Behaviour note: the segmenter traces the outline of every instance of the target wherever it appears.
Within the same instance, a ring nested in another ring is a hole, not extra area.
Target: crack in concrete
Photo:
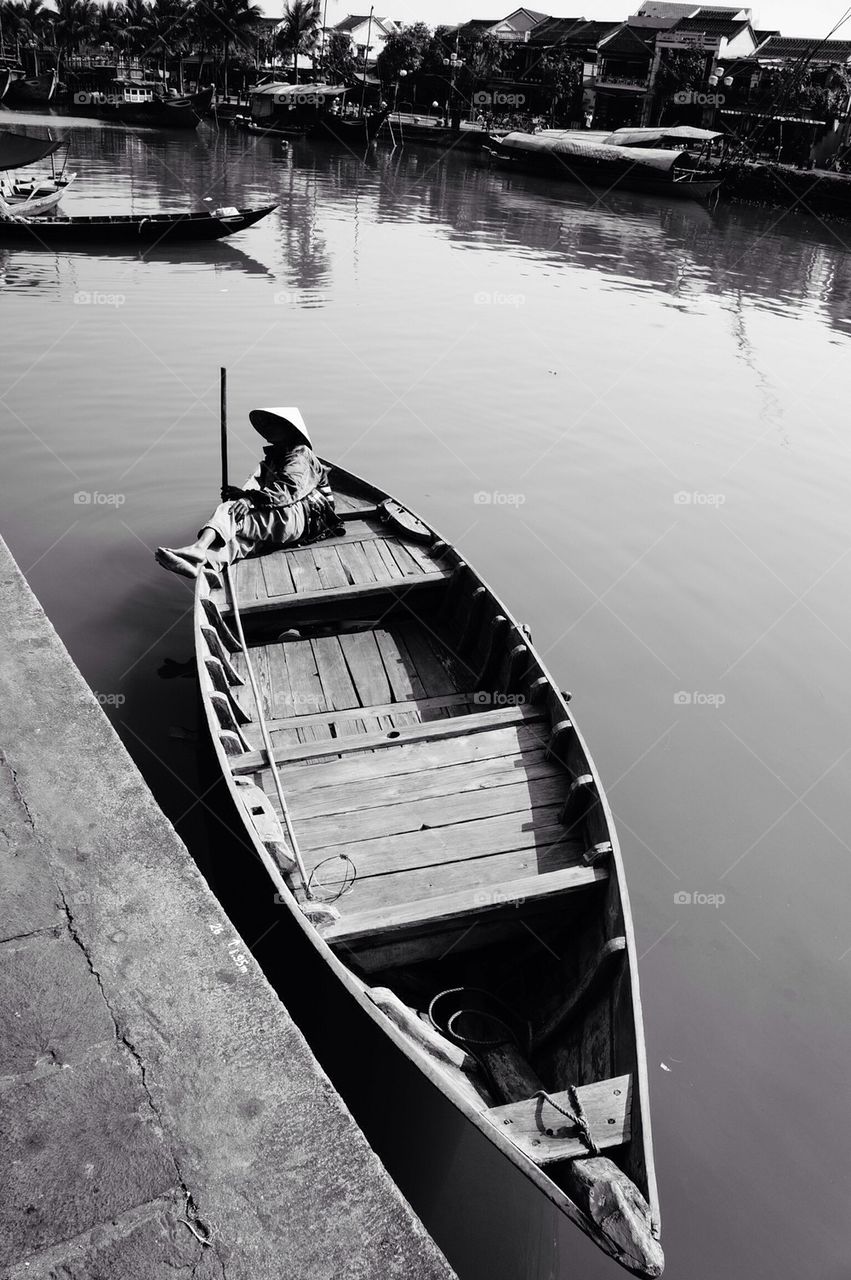
[[[125,1047],[137,1065],[143,1090],[158,1127],[165,1136],[166,1130],[148,1083],[146,1065],[140,1053],[120,1024],[107,998],[101,977],[79,932],[64,890],[57,883],[57,890],[60,897],[70,936],[82,953],[89,970],[95,980],[114,1027],[116,1039]],[[164,1144],[174,1167],[178,1185],[184,1197],[186,1216],[181,1219],[203,1246],[211,1246],[213,1231],[200,1217],[191,1192],[188,1188],[175,1153],[168,1145]]]
[[[35,834],[36,826],[33,815],[29,807],[22,789],[18,781],[17,772],[4,752],[0,751],[0,763],[7,769],[11,779],[13,791],[16,798],[26,817],[26,821]]]

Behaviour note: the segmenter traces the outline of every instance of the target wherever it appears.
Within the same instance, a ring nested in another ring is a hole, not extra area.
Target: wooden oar
[[[315,900],[285,797],[264,713],[259,689],[244,634],[237,595],[229,565],[225,563],[222,570],[233,613],[237,637],[245,660],[246,670],[254,700],[267,764],[271,772],[293,855],[307,900],[300,904],[302,912],[315,925],[331,923],[339,918],[339,913],[331,904]],[[221,402],[222,495],[224,499],[228,487],[227,442],[226,369],[222,368],[220,382]]]

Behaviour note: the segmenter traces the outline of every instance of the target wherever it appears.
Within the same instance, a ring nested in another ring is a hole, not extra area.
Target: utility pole
[[[360,114],[363,118],[365,107],[366,84],[367,70],[367,61],[370,47],[371,37],[371,32],[374,8],[371,6],[369,14],[367,37],[367,41],[364,49],[363,68],[363,77],[361,101]]]

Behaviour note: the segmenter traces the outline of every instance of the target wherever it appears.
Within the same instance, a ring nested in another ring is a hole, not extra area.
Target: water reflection
[[[232,471],[247,475],[257,457],[245,414],[256,403],[302,402],[324,450],[421,507],[529,622],[551,668],[570,688],[621,820],[640,946],[669,1275],[788,1275],[795,1245],[814,1275],[844,1275],[843,1135],[824,1099],[839,1094],[847,1018],[847,850],[830,847],[826,827],[842,833],[847,805],[847,599],[851,471],[843,415],[851,293],[845,227],[761,210],[658,203],[633,194],[607,198],[491,170],[471,158],[380,147],[368,162],[343,150],[297,146],[202,127],[190,138],[86,124],[74,131],[71,213],[278,201],[276,213],[233,241],[146,253],[52,254],[0,248],[4,334],[4,533],[92,687],[128,697],[114,717],[125,741],[207,873],[215,876],[196,800],[193,681],[156,675],[166,657],[182,662],[191,652],[187,589],[154,567],[151,547],[188,536],[218,491],[217,368],[231,367]],[[340,1045],[321,983],[294,963],[279,975],[283,997],[302,1016],[338,1084],[466,1280],[615,1277],[612,1267],[462,1126],[371,1044],[353,1065],[360,1026]],[[675,913],[673,888],[706,889],[753,840],[756,851],[727,880],[728,914]],[[724,689],[728,707],[713,718],[672,709],[675,688]],[[246,884],[239,922],[249,942],[261,934],[269,895]],[[724,509],[672,505],[679,489],[724,493]],[[520,490],[523,507],[476,506],[476,490]],[[74,492],[95,489],[125,496],[123,507],[74,506]],[[475,306],[476,289],[523,295],[523,309]],[[126,294],[122,309],[75,304],[77,293]],[[215,832],[209,850],[240,868],[239,853]],[[260,951],[272,972],[284,946],[274,930]],[[792,799],[820,779],[810,813]],[[800,1208],[800,1237],[783,1215],[792,1199]],[[790,805],[798,826],[777,819]]]

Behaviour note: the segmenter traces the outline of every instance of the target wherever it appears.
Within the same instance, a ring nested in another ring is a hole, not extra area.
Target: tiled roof
[[[653,58],[655,38],[657,33],[655,28],[636,28],[624,26],[618,31],[600,47],[600,55],[606,58],[613,57]]]
[[[535,27],[530,35],[530,43],[551,45],[562,41],[575,28],[581,27],[586,21],[582,18],[559,18],[549,17]]]
[[[816,61],[845,61],[851,57],[851,41],[839,40],[820,40],[816,38],[796,37],[782,37],[778,35],[770,38],[758,51],[760,59],[768,57],[787,58],[796,58],[808,55]]]
[[[585,23],[582,28],[579,28],[571,33],[571,43],[581,44],[588,47],[595,46],[608,35],[612,34],[621,24],[620,20],[612,21],[593,20]]]
[[[747,28],[749,24],[746,20],[735,20],[728,17],[717,17],[707,16],[703,17],[699,14],[693,17],[680,19],[671,30],[678,32],[703,32],[710,35],[731,38]]]

